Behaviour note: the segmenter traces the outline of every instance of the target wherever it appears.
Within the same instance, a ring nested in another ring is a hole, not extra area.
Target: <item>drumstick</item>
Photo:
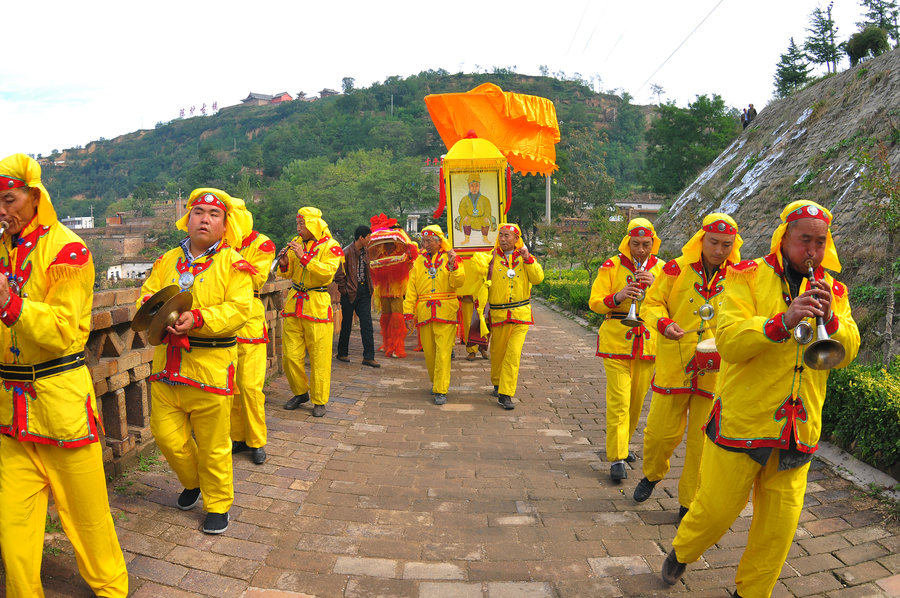
[[[709,331],[715,330],[716,326],[717,325],[710,325],[712,326],[708,326],[701,328],[692,329],[684,331],[684,334],[687,334],[699,332],[702,330],[711,330]]]

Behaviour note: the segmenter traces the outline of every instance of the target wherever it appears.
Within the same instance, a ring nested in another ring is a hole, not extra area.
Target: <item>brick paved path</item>
[[[489,395],[489,361],[467,362],[458,346],[448,403],[441,408],[432,404],[422,354],[410,351],[408,360],[383,359],[380,371],[362,367],[358,335],[354,330],[350,364],[334,361],[333,397],[326,418],[313,419],[308,408],[287,413],[280,406],[291,395],[283,378],[268,386],[269,461],[257,467],[243,454],[235,456],[235,503],[229,530],[220,538],[200,533],[201,511],[182,512],[172,507],[180,487],[164,466],[145,467],[111,483],[114,512],[132,579],[133,595],[145,598],[177,596],[318,597],[522,598],[655,595],[728,596],[749,526],[749,506],[728,534],[671,589],[660,582],[658,570],[675,534],[677,477],[660,483],[651,499],[638,506],[631,498],[641,462],[620,487],[608,482],[608,465],[597,456],[604,446],[604,376],[593,333],[544,307],[536,308],[536,324],[527,338],[515,411],[503,411]],[[883,525],[874,501],[816,460],[811,470],[806,504],[794,545],[773,596],[900,596],[900,530]],[[48,596],[89,595],[64,548],[62,556],[44,555]],[[673,460],[673,476],[679,474],[683,455],[681,447]],[[640,432],[632,447],[640,453]]]

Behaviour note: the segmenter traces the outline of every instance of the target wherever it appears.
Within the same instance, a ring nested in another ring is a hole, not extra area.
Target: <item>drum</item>
[[[694,361],[696,368],[696,374],[701,375],[708,372],[711,373],[718,372],[720,368],[720,356],[717,350],[714,338],[709,338],[699,342],[695,351]]]

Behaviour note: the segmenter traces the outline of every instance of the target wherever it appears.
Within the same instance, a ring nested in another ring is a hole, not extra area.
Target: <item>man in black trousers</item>
[[[349,344],[354,312],[358,315],[363,348],[363,364],[370,367],[379,368],[380,364],[374,360],[375,355],[371,309],[371,280],[369,274],[369,260],[366,250],[371,232],[370,227],[361,225],[354,230],[354,242],[343,248],[345,259],[334,277],[341,295],[342,318],[338,344],[337,360],[349,363]]]

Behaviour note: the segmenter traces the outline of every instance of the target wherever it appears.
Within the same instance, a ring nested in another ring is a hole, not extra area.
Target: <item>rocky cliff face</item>
[[[860,168],[851,155],[858,144],[874,138],[894,138],[895,144],[890,147],[890,161],[895,174],[900,171],[900,90],[900,51],[896,50],[817,83],[785,99],[775,101],[764,108],[753,122],[677,199],[666,214],[659,215],[656,223],[668,251],[674,254],[698,227],[703,216],[713,210],[731,214],[739,224],[745,243],[742,253],[745,258],[757,257],[768,252],[770,239],[783,206],[796,199],[811,199],[829,208],[835,216],[833,231],[844,268],[841,279],[851,284],[873,280],[878,274],[872,263],[885,255],[885,239],[873,233],[863,217],[864,203],[871,198],[859,187]]]

